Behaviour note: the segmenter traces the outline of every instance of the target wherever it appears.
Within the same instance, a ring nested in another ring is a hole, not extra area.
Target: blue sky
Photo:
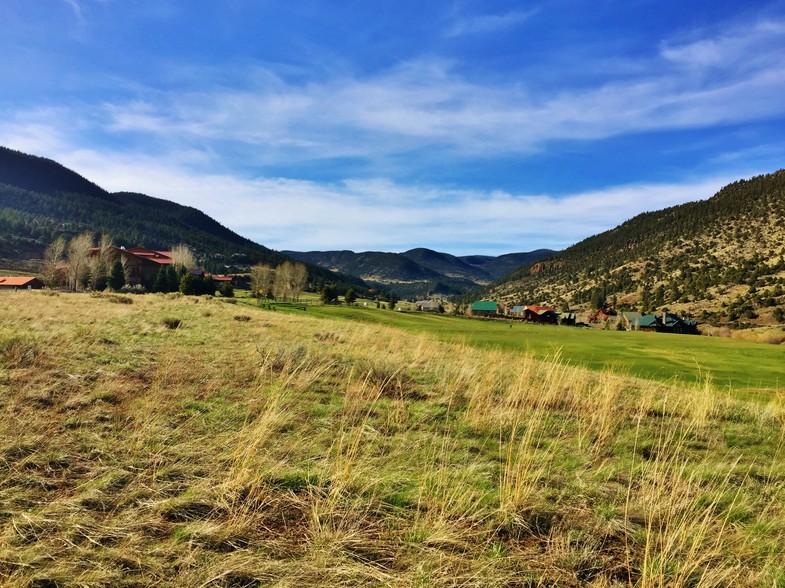
[[[613,226],[640,212],[707,197],[734,180],[785,168],[785,2],[552,0],[548,2],[410,1],[136,0],[2,0],[0,10],[0,144],[55,159],[111,191],[136,191],[198,207],[239,233],[276,249],[336,249],[402,251],[419,245],[456,254],[496,254],[547,247],[560,249]]]

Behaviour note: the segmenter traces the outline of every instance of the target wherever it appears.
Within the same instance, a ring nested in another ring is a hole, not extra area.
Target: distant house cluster
[[[505,306],[493,301],[475,301],[470,308],[471,316],[496,317],[509,317],[533,323],[548,324],[575,324],[575,315],[569,312],[563,313],[558,312],[555,308],[532,305],[527,305]]]
[[[683,334],[698,334],[697,321],[683,318],[671,313],[649,314],[644,315],[638,312],[624,312],[620,314],[611,309],[600,309],[589,316],[589,322],[603,324],[615,320],[620,329]],[[493,301],[475,301],[470,308],[471,315],[478,317],[509,318],[518,319],[526,322],[544,324],[576,325],[576,314],[569,312],[558,312],[555,308],[530,305],[505,306]]]
[[[648,314],[644,315],[638,312],[623,312],[620,319],[627,330],[635,330],[661,332],[683,334],[698,334],[698,329],[696,321],[683,318],[671,313],[664,312],[660,314]]]

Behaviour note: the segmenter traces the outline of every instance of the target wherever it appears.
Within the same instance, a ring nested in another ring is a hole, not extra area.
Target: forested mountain
[[[237,234],[195,208],[141,194],[126,192],[110,193],[58,163],[51,160],[0,147],[0,258],[4,267],[23,268],[27,260],[40,259],[45,247],[60,235],[70,237],[85,231],[111,235],[117,246],[132,246],[141,245],[155,249],[168,249],[175,244],[187,244],[207,270],[220,271],[228,266],[243,267],[260,262],[275,266],[289,258],[283,255]],[[313,278],[320,281],[345,282],[362,286],[362,281],[351,276],[337,276],[313,265],[309,270]]]
[[[775,173],[735,182],[724,188],[711,198],[638,215],[613,229],[582,241],[571,247],[535,263],[531,263],[502,278],[486,290],[484,294],[517,303],[546,304],[562,307],[597,307],[605,304],[648,311],[666,307],[704,321],[741,326],[783,321],[785,299],[785,169]]]
[[[528,253],[514,253],[497,257],[487,256],[474,256],[460,257],[423,248],[418,248],[400,253],[336,251],[282,252],[293,258],[360,277],[368,283],[384,288],[392,288],[401,295],[413,297],[429,294],[462,294],[473,290],[498,278],[511,269],[528,261],[540,259],[553,251],[544,250]],[[519,259],[524,260],[517,265],[509,266]]]

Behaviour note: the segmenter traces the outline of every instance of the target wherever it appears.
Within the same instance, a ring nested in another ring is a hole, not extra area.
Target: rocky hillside
[[[583,309],[607,305],[647,311],[664,308],[689,315],[704,322],[740,327],[785,322],[785,169],[775,173],[734,182],[710,198],[636,216],[616,228],[590,238],[538,262],[529,264],[495,282],[484,294],[518,303],[536,303]]]

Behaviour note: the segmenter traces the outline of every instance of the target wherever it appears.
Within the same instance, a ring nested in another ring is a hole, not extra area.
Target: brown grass
[[[215,299],[193,304],[189,297],[139,296],[129,305],[77,294],[48,298],[33,292],[0,296],[0,583],[9,586],[673,586],[779,586],[785,579],[781,545],[785,539],[784,396],[775,394],[768,404],[749,404],[716,393],[710,383],[688,389],[570,367],[557,357],[542,362],[521,354],[471,349],[382,327],[313,319],[280,312],[255,311],[250,321],[236,321],[234,308]],[[168,328],[165,318],[178,318],[177,329]]]

